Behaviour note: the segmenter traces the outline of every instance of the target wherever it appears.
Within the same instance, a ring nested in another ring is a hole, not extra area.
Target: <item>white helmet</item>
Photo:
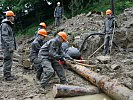
[[[57,5],[60,5],[60,2],[58,2]]]

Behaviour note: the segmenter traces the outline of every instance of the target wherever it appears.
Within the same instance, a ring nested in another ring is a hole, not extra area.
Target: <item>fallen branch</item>
[[[123,85],[118,82],[117,80],[113,80],[106,76],[104,76],[89,70],[89,69],[83,66],[76,64],[75,65],[70,63],[71,62],[66,62],[67,65],[77,73],[83,77],[88,80],[93,84],[99,88],[106,94],[116,100],[133,100],[130,98],[133,98],[133,91],[129,89]]]
[[[104,46],[104,42],[98,49],[91,54],[88,58],[89,59],[98,51]]]
[[[72,61],[70,60],[65,59],[66,62],[71,62],[69,63],[77,64],[82,66],[91,67],[96,67],[96,65],[92,65],[81,63],[77,62],[77,60]]]
[[[99,93],[99,89],[98,88],[94,86],[84,87],[77,86],[69,85],[55,84],[53,87],[53,93],[54,97],[66,97],[75,96],[90,95]]]

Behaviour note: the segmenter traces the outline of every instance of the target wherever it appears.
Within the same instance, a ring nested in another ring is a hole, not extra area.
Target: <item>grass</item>
[[[17,39],[18,38],[22,36],[22,35],[26,35],[30,37],[34,35],[37,30],[39,26],[39,23],[36,22],[34,23],[23,30],[20,30],[16,32]],[[52,24],[54,21],[54,19],[48,19],[50,20],[46,20],[45,22],[47,26]]]

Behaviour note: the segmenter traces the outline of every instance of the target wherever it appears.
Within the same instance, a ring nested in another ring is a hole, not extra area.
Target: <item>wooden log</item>
[[[94,86],[84,87],[77,86],[69,85],[55,84],[53,87],[53,93],[54,97],[68,97],[75,96],[90,95],[99,93],[99,89],[98,88]]]
[[[83,63],[87,61],[88,60],[78,60],[74,59],[74,61],[81,63]]]
[[[116,80],[114,79],[110,79],[109,77],[102,75],[99,74],[95,72],[91,71],[87,68],[83,66],[76,64],[75,65],[68,62],[66,62],[69,66],[72,69],[77,73],[83,77],[88,80],[93,84],[99,88],[106,94],[112,98],[116,100],[130,100],[133,96],[133,91],[121,84]]]
[[[82,66],[91,67],[93,68],[97,66],[96,65],[92,65],[81,63],[74,61],[76,60],[72,61],[67,59],[65,59],[66,62],[70,62],[74,64],[77,64]]]

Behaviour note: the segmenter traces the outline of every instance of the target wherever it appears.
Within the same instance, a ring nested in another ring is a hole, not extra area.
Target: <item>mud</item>
[[[57,75],[51,79],[51,80],[46,88],[47,94],[45,94],[39,91],[39,83],[35,78],[35,74],[34,70],[29,70],[22,68],[24,67],[18,66],[15,62],[13,65],[12,74],[13,74],[17,76],[17,80],[11,81],[13,82],[8,82],[3,79],[2,72],[2,67],[0,67],[0,74],[1,72],[0,77],[0,100],[43,100],[41,99],[46,100],[57,100],[53,98],[52,93],[52,86],[55,84],[59,83],[59,79],[58,79]],[[87,85],[91,84],[89,82],[84,80],[84,79],[73,73],[73,72],[66,69],[65,72],[66,70],[67,81],[68,79],[69,84],[73,84],[81,86]]]
[[[129,52],[129,51],[133,51],[132,46],[133,48],[132,41],[133,43],[132,34],[132,21],[129,21],[133,18],[132,15],[132,9],[127,9],[123,14],[118,17],[119,21],[119,28],[117,31],[118,34],[116,36],[118,37],[115,39],[120,41],[116,41],[122,48],[122,50],[118,50],[118,48],[114,48],[112,49],[111,62],[107,64],[103,64],[99,63],[96,59],[96,56],[102,55],[102,49],[98,52],[90,59],[87,57],[91,54],[100,46],[99,42],[101,43],[99,38],[102,38],[100,37],[92,37],[86,44],[84,51],[82,52],[83,54],[84,59],[88,59],[88,63],[91,59],[91,63],[95,64],[98,66],[92,70],[103,75],[106,75],[113,79],[116,79],[130,89],[133,90],[133,52]],[[36,79],[34,70],[30,69],[25,69],[21,66],[21,61],[19,63],[15,62],[13,63],[12,74],[15,74],[18,78],[18,79],[11,82],[6,82],[3,78],[2,65],[2,61],[0,61],[0,100],[78,100],[78,98],[64,98],[66,99],[58,98],[53,98],[52,93],[52,86],[57,83],[59,83],[59,80],[56,74],[55,75],[51,80],[46,88],[46,95],[44,92],[40,92],[39,89],[39,83]],[[77,16],[67,20],[60,26],[58,30],[63,30],[71,34],[69,36],[72,43],[76,42],[80,44],[82,43],[82,38],[83,40],[84,34],[82,33],[87,33],[91,31],[101,32],[103,28],[103,22],[104,18],[100,15],[94,14],[88,17],[87,15],[83,14]],[[30,52],[25,52],[29,50],[31,41],[32,41],[32,38],[23,36],[17,42],[19,46],[19,47],[17,51],[20,56],[19,60],[22,60],[21,58],[28,58],[28,53]],[[67,69],[65,69],[67,80],[69,84],[74,85],[84,86],[85,85],[90,85],[90,82],[87,81],[72,71]],[[78,97],[83,100],[91,100],[95,100],[93,96],[88,99],[88,95],[84,97]],[[100,99],[97,100],[111,100],[109,99],[104,99],[103,94],[101,97],[99,94],[95,97]],[[113,64],[117,64],[121,66],[116,69],[112,69],[111,67]],[[47,39],[53,38],[53,36],[52,35],[51,37]],[[75,40],[79,40],[80,41],[74,41],[74,39],[75,38]],[[78,39],[74,37],[78,36]],[[130,50],[126,49],[130,47]]]

